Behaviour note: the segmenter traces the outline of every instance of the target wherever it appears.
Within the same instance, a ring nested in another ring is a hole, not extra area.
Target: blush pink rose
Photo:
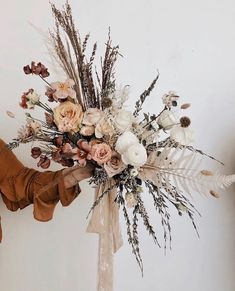
[[[126,165],[122,162],[121,157],[118,153],[114,152],[113,153],[111,159],[106,163],[104,165],[104,169],[105,169],[107,174],[110,178],[122,172],[126,167]]]
[[[91,151],[91,155],[92,159],[98,163],[99,164],[104,164],[108,162],[111,159],[112,155],[112,151],[109,145],[108,145],[104,143],[98,143],[94,145],[93,144]]]

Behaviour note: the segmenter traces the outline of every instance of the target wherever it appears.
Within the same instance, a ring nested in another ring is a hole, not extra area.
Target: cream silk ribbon
[[[113,188],[110,192],[105,195],[97,206],[94,208],[91,219],[87,228],[87,232],[91,233],[95,233],[99,234],[99,244],[98,267],[98,280],[97,291],[113,291],[113,254],[118,251],[123,244],[120,227],[119,220],[119,211],[118,204],[114,202],[117,192],[116,188]],[[95,199],[96,199],[105,191],[113,185],[113,181],[112,180],[96,188],[96,192]]]

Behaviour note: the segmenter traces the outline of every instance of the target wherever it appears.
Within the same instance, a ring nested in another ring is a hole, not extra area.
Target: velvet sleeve
[[[80,189],[75,190],[75,186],[69,189],[65,189],[62,171],[55,171],[57,172],[48,171],[42,172],[27,168],[18,160],[11,150],[9,150],[4,142],[0,139],[0,187],[1,195],[6,206],[9,210],[14,211],[21,209],[33,203],[34,211],[34,218],[40,221],[47,221],[52,219],[55,207],[59,201],[60,201],[63,206],[68,206],[76,197],[80,191]],[[0,241],[1,239],[1,228],[0,230]]]

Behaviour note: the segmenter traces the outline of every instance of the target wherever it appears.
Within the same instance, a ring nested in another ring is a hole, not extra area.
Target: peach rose
[[[90,136],[94,134],[95,130],[94,126],[83,126],[80,130],[80,134],[84,136]]]
[[[122,162],[121,157],[118,153],[115,152],[114,151],[110,160],[104,164],[104,168],[106,171],[109,178],[110,176],[110,178],[122,172],[126,167],[126,165]]]
[[[98,164],[102,164],[106,163],[111,159],[112,155],[112,151],[109,145],[108,145],[104,143],[100,143],[92,146],[91,152],[91,156],[93,160],[97,162]]]
[[[54,109],[54,121],[58,128],[60,132],[68,132],[75,133],[79,131],[83,116],[82,108],[80,104],[75,104],[69,101],[65,101],[55,108]]]
[[[97,108],[89,108],[85,111],[83,121],[82,123],[85,125],[89,126],[93,126],[97,124],[104,115],[104,112],[100,110]]]

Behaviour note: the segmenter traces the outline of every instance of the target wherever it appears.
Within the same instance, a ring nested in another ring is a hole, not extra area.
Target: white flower
[[[163,95],[162,99],[163,101],[163,105],[164,103],[167,107],[171,108],[169,107],[173,106],[173,102],[176,102],[177,101],[179,97],[176,93],[177,92],[171,91],[169,91],[168,94]]]
[[[122,161],[127,165],[131,165],[137,168],[145,164],[147,160],[147,153],[145,147],[141,144],[132,144],[122,155]]]
[[[83,119],[82,124],[89,126],[93,126],[97,125],[100,120],[104,117],[104,112],[97,108],[89,108],[85,111]]]
[[[186,128],[179,125],[173,127],[170,133],[170,137],[175,141],[181,144],[182,145],[186,146],[190,145],[193,141],[193,130],[192,132],[191,128],[187,127]]]
[[[157,121],[158,125],[165,129],[166,130],[168,130],[177,123],[177,122],[176,118],[174,114],[171,110],[167,110],[167,109],[163,111],[160,115]]]
[[[135,144],[138,144],[139,142],[138,138],[131,132],[130,131],[126,131],[120,136],[119,136],[116,144],[116,148],[115,148],[118,153],[122,154],[131,146]]]
[[[73,88],[73,87],[75,84],[74,80],[70,79],[68,79],[64,82],[54,82],[50,84],[50,87],[55,91],[53,94],[53,96],[55,100],[62,99],[66,99],[69,97],[73,98],[74,100],[76,97],[76,92]]]
[[[107,136],[112,137],[114,133],[114,128],[112,122],[109,118],[103,117],[98,123],[95,128],[95,134],[96,138],[101,138],[105,136]]]
[[[133,122],[134,118],[131,112],[123,109],[119,111],[115,119],[115,124],[118,130],[122,132],[130,128]]]
[[[38,122],[34,120],[28,119],[27,121],[27,125],[35,136],[37,134],[41,131],[41,124]]]
[[[132,168],[134,169],[131,169],[130,174],[131,176],[136,177],[138,174],[138,170],[136,168]]]
[[[27,103],[27,108],[29,109],[33,109],[38,102],[39,102],[40,98],[38,94],[33,90],[31,90],[26,96],[27,100],[26,105]]]
[[[109,96],[112,100],[112,107],[113,111],[115,111],[122,108],[124,103],[128,100],[129,96],[129,86],[125,86],[123,87],[117,88],[114,93],[113,93]]]

